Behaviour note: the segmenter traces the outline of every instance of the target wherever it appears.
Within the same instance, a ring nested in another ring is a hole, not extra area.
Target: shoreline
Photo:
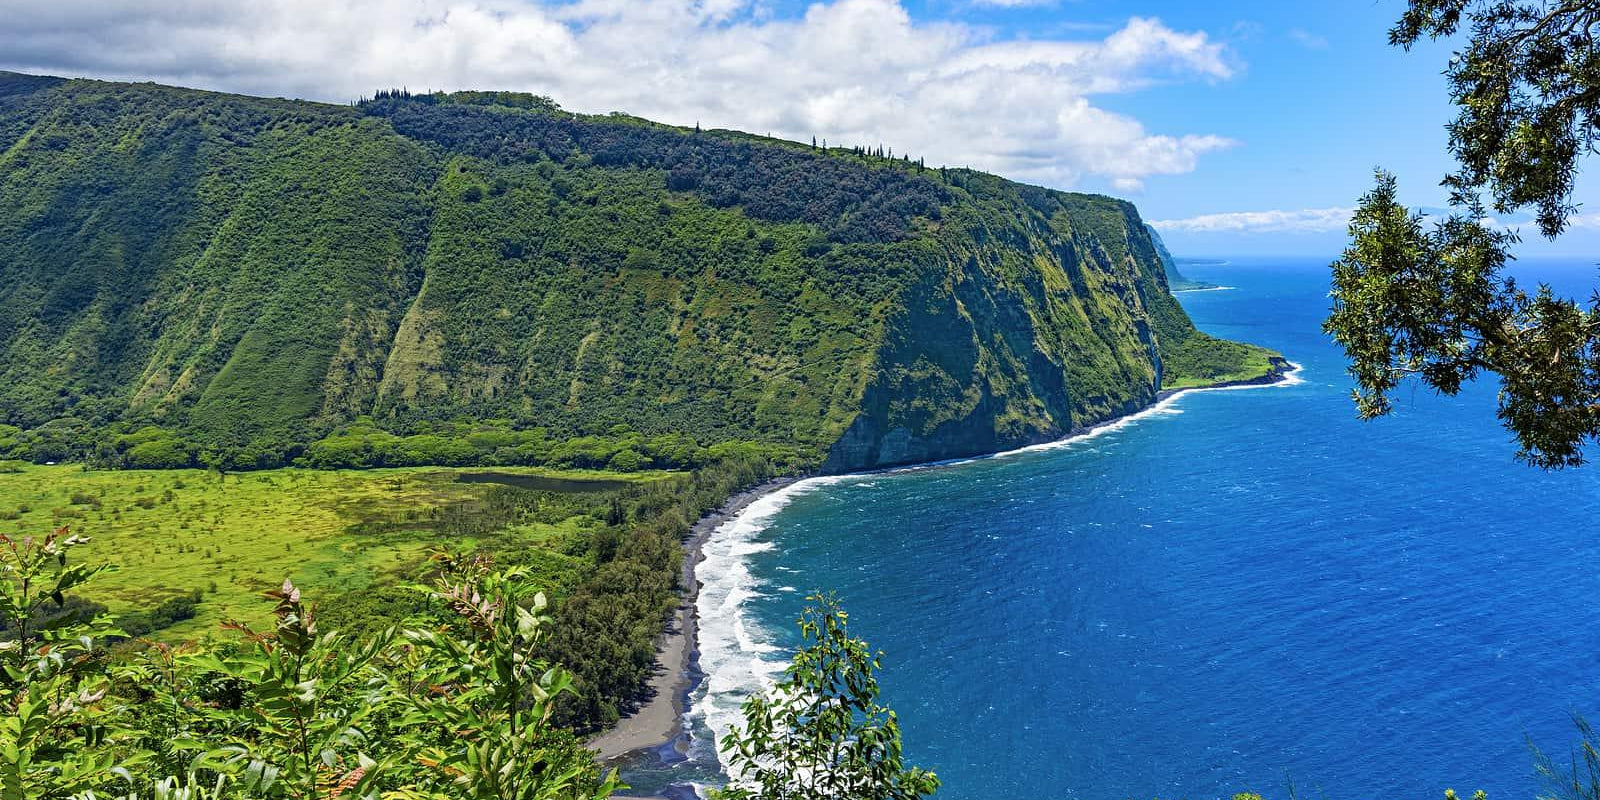
[[[697,520],[684,544],[685,552],[680,578],[683,589],[676,608],[657,644],[657,668],[647,684],[646,698],[634,712],[620,719],[616,725],[588,741],[585,746],[596,752],[596,761],[604,765],[640,751],[670,748],[681,755],[687,750],[687,732],[683,723],[688,707],[688,698],[703,678],[698,666],[697,630],[698,624],[697,603],[700,587],[695,578],[695,570],[704,557],[704,545],[716,528],[738,516],[754,502],[770,493],[803,479],[794,476],[774,479],[732,495],[722,506]]]
[[[657,669],[649,681],[645,701],[613,727],[585,743],[603,767],[642,751],[655,751],[664,758],[667,749],[681,757],[686,753],[688,744],[685,722],[689,697],[704,678],[698,666],[698,622],[697,603],[700,587],[694,572],[704,557],[704,547],[711,534],[724,524],[738,517],[753,503],[767,495],[812,476],[794,476],[775,479],[733,495],[721,507],[696,521],[686,541],[680,584],[685,587],[678,606],[657,644]],[[1002,451],[925,463],[890,466],[855,474],[869,474],[946,466],[1026,451],[1063,446],[1159,408],[1186,392],[1265,387],[1287,384],[1303,368],[1285,359],[1267,374],[1256,378],[1161,390],[1147,407],[1073,430],[1061,438]]]
[[[1166,389],[1159,392],[1152,407],[1185,392],[1271,386],[1291,382],[1296,374],[1301,371],[1302,367],[1282,357],[1275,357],[1272,361],[1273,371],[1255,378],[1225,381],[1200,386]]]

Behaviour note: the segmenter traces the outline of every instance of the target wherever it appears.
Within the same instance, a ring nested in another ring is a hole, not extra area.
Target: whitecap
[[[691,705],[690,714],[704,722],[713,734],[718,758],[727,763],[720,741],[741,721],[740,706],[750,694],[770,687],[788,663],[772,631],[764,630],[750,612],[748,600],[761,596],[761,584],[750,571],[750,556],[772,550],[776,545],[761,538],[776,514],[798,495],[845,479],[842,475],[801,480],[759,498],[734,517],[720,524],[708,537],[702,548],[703,560],[696,566],[696,578],[700,585],[697,601],[699,666],[705,677]],[[781,587],[778,591],[794,591],[792,587]]]
[[[714,736],[716,756],[726,765],[728,758],[721,741],[742,719],[740,708],[747,696],[771,687],[787,665],[787,656],[778,645],[773,631],[764,630],[749,611],[747,600],[762,596],[760,583],[750,571],[750,556],[775,549],[775,543],[761,539],[776,515],[796,496],[829,485],[850,482],[874,485],[860,474],[810,478],[796,482],[758,498],[737,515],[718,526],[703,545],[703,560],[696,566],[696,578],[701,585],[697,601],[699,665],[705,677],[692,702],[689,714],[704,723]],[[1074,446],[1124,429],[1146,418],[1183,414],[1174,404],[1189,392],[1282,388],[1304,383],[1301,366],[1291,363],[1292,369],[1277,383],[1193,389],[1174,394],[1147,408],[1069,438],[979,457],[954,459],[879,471],[878,475],[912,472],[1031,452]],[[780,586],[776,591],[792,593],[794,587]],[[795,572],[792,568],[779,565],[780,571]]]

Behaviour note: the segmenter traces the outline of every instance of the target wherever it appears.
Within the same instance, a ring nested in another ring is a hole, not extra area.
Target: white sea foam
[[[988,459],[1005,458],[1020,454],[1074,447],[1086,442],[1127,428],[1149,418],[1184,414],[1184,410],[1175,406],[1185,396],[1192,393],[1287,388],[1304,383],[1303,366],[1289,362],[1292,369],[1285,373],[1282,380],[1267,384],[1254,384],[1186,389],[1170,396],[1140,411],[1092,428],[1082,433],[1056,440],[982,456],[954,459],[888,470],[892,473],[948,466]]]
[[[774,549],[773,542],[761,540],[773,519],[795,496],[826,486],[849,481],[863,482],[864,475],[819,477],[801,480],[761,497],[713,531],[703,546],[703,559],[696,568],[696,578],[701,585],[697,601],[699,665],[705,677],[691,704],[690,715],[703,721],[715,737],[718,757],[728,763],[720,742],[741,719],[740,706],[751,693],[769,688],[787,665],[787,655],[773,644],[773,633],[761,629],[748,612],[748,601],[761,596],[765,586],[750,573],[749,556]],[[980,458],[998,458],[1024,453],[1070,447],[1126,428],[1146,419],[1184,413],[1176,404],[1187,393],[1287,387],[1303,383],[1299,364],[1293,369],[1278,383],[1193,389],[1173,395],[1145,409],[1078,435],[1053,442],[1020,448]],[[967,458],[883,471],[882,475],[968,463],[981,459]],[[794,591],[790,586],[778,586],[775,591]]]
[[[693,701],[690,714],[703,720],[716,739],[718,756],[728,762],[719,743],[740,719],[740,706],[745,698],[772,685],[787,663],[787,657],[772,644],[772,635],[749,618],[748,601],[761,596],[764,586],[750,573],[749,556],[772,549],[775,545],[760,538],[776,514],[796,495],[846,479],[835,476],[802,480],[761,497],[713,531],[703,546],[703,560],[696,566],[696,578],[700,585],[697,601],[699,666],[705,676]]]
[[[1145,409],[1094,429],[1082,435],[1036,446],[1032,449],[1046,449],[1068,445],[1128,427],[1145,418],[1184,413],[1175,405],[1186,395],[1194,393],[1285,388],[1303,383],[1303,366],[1289,362],[1292,369],[1284,374],[1283,379],[1273,383],[1210,387],[1202,387],[1182,390]]]

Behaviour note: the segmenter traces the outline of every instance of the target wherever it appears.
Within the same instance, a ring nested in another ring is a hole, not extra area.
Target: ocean
[[[1355,418],[1342,353],[1318,330],[1327,310],[1327,260],[1253,258],[1184,265],[1190,277],[1230,288],[1179,295],[1197,325],[1211,334],[1275,347],[1302,368],[1291,382],[1271,387],[1190,393],[1083,439],[964,463],[806,482],[766,498],[713,536],[702,566],[700,665],[707,677],[693,697],[690,759],[667,767],[636,765],[624,774],[642,791],[715,780],[714,740],[735,720],[742,695],[780,669],[799,638],[793,622],[811,590],[836,592],[849,612],[852,631],[884,652],[883,699],[900,714],[908,760],[940,774],[943,800],[1006,798],[1228,798],[1236,792],[1335,798],[1440,798],[1446,788],[1487,790],[1492,800],[1538,794],[1530,742],[1565,762],[1578,738],[1571,715],[1600,713],[1600,466],[1547,473],[1522,465],[1494,415],[1495,385],[1485,380],[1452,399],[1405,387],[1391,417],[1365,423]],[[1536,261],[1516,265],[1518,279],[1586,298],[1600,280],[1593,261]]]

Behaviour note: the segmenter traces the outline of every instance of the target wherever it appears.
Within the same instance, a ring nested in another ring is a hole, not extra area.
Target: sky
[[[1380,166],[1397,174],[1406,203],[1436,211],[1445,201],[1437,181],[1451,169],[1443,126],[1453,115],[1440,74],[1457,42],[1429,43],[1408,52],[1387,46],[1386,32],[1405,5],[1403,0],[1286,3],[1281,0],[305,0],[0,0],[0,70],[139,81],[344,103],[389,86],[419,90],[498,89],[543,93],[577,112],[623,111],[669,123],[734,128],[805,141],[814,136],[834,144],[882,144],[934,164],[968,166],[1055,188],[1111,194],[1133,200],[1178,256],[1338,255],[1352,207]],[[1600,256],[1600,213],[1585,214],[1555,243],[1541,239],[1525,214],[1501,218],[1523,234],[1522,256]],[[1578,200],[1600,212],[1600,183],[1580,180]]]

